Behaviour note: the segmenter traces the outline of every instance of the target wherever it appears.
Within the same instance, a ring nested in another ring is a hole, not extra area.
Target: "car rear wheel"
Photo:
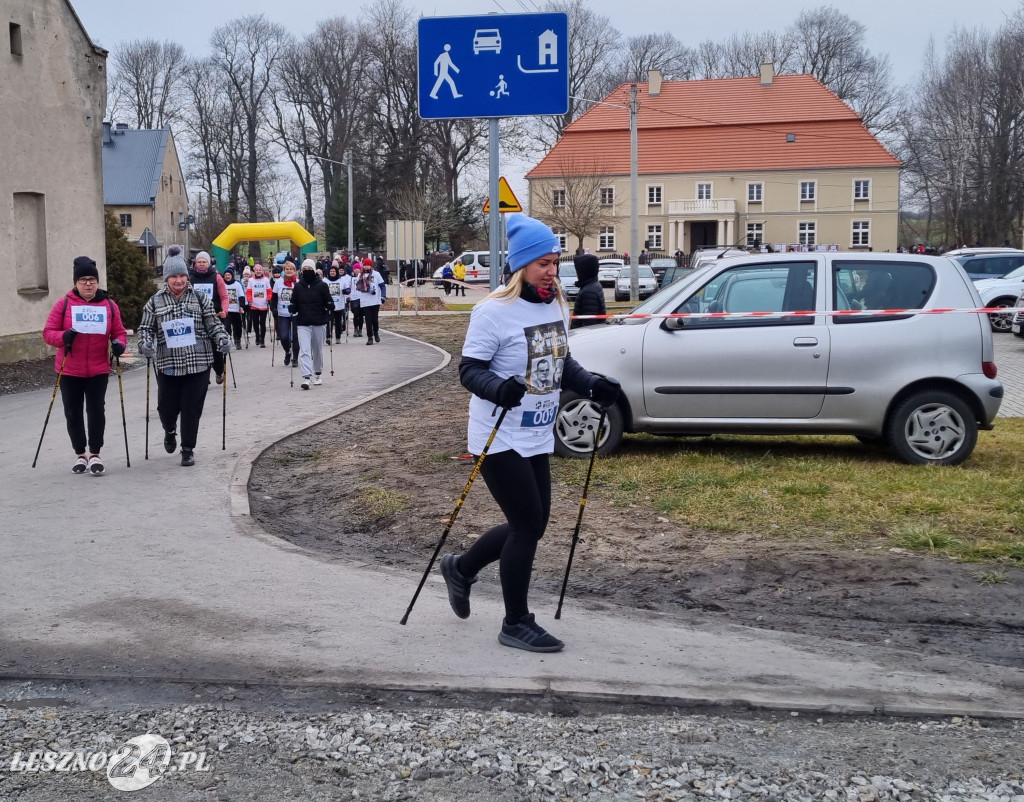
[[[997,333],[1011,332],[1012,322],[1014,311],[1004,314],[993,314],[989,315],[989,319],[992,330]],[[987,308],[1010,308],[1015,306],[1016,298],[999,298],[987,304]]]
[[[583,398],[569,391],[564,391],[561,396],[559,411],[554,425],[555,453],[562,457],[582,459],[590,457],[594,449],[595,437],[601,414],[601,408],[590,399]],[[604,456],[618,447],[622,439],[624,428],[621,408],[617,405],[608,410],[598,446],[598,454]]]
[[[913,395],[903,401],[894,411],[887,426],[886,434],[893,452],[899,459],[910,464],[958,465],[968,458],[976,445],[978,430],[974,416],[966,403],[953,394],[942,391],[925,391]]]

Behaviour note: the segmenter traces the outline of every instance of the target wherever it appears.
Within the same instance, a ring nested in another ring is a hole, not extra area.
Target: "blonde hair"
[[[525,281],[523,268],[512,273],[511,277],[503,287],[499,287],[487,295],[483,300],[494,300],[505,303],[513,301],[521,295]],[[556,280],[555,285],[556,299],[566,313],[569,311],[566,298],[560,282]]]

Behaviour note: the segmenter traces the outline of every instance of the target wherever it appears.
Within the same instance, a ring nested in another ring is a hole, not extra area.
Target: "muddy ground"
[[[567,605],[618,605],[667,613],[698,609],[713,619],[758,627],[905,648],[921,655],[946,655],[1024,668],[1024,571],[1002,568],[1007,581],[985,586],[974,577],[985,567],[874,547],[854,551],[824,540],[818,543],[763,537],[757,532],[727,534],[696,530],[656,514],[638,497],[634,505],[612,506],[596,481],[592,485],[567,597]],[[276,444],[256,462],[249,488],[251,512],[267,531],[308,549],[336,558],[422,571],[469,476],[473,462],[464,459],[468,396],[458,383],[456,367],[465,323],[445,335],[436,316],[382,320],[382,328],[429,340],[456,355],[443,371]],[[586,463],[554,459],[553,516],[535,562],[534,587],[557,595],[575,523]],[[502,519],[481,481],[473,487],[444,550],[461,551],[482,531]],[[497,587],[496,567],[492,570],[476,588]]]

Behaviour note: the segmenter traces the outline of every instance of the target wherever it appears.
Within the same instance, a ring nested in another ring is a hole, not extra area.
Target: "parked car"
[[[283,265],[286,260],[290,259],[291,255],[289,251],[280,251],[275,255],[274,259],[274,263],[279,265]]]
[[[690,264],[691,268],[696,269],[704,265],[715,261],[748,255],[747,251],[731,247],[716,246],[697,250],[691,255]]]
[[[663,288],[673,283],[679,279],[692,273],[694,269],[689,267],[683,267],[674,265],[666,270],[660,279],[660,287]]]
[[[599,262],[598,279],[600,284],[604,287],[613,287],[620,271],[624,265],[624,260],[617,258],[601,258]]]
[[[490,251],[464,251],[457,257],[452,258],[453,263],[456,258],[461,260],[466,269],[465,283],[490,283]],[[435,287],[443,287],[442,273],[444,265],[436,269],[432,275]]]
[[[1015,312],[1012,319],[1011,326],[1011,330],[1014,335],[1024,338],[1024,291],[1015,302]]]
[[[973,280],[999,278],[1004,276],[1016,268],[1024,265],[1024,251],[1017,251],[1006,249],[996,253],[991,252],[962,255],[955,257]]]
[[[1011,308],[1015,306],[1018,298],[1024,290],[1024,265],[999,278],[982,279],[975,282],[977,288],[984,306],[992,308],[1000,307]],[[989,315],[989,321],[994,332],[1010,332],[1012,325],[1013,313]]]
[[[659,257],[650,260],[649,265],[653,271],[660,287],[662,278],[665,273],[668,269],[676,267],[677,263],[675,259],[670,257]]]
[[[654,294],[658,288],[657,280],[651,267],[644,265],[637,266],[639,299],[644,300]],[[614,301],[630,301],[631,287],[631,276],[632,266],[624,266],[620,271],[615,283]]]
[[[559,262],[558,273],[558,278],[568,300],[575,300],[579,292],[579,288],[577,285],[577,273],[573,262],[569,261]]]
[[[597,453],[613,452],[627,431],[677,435],[750,434],[850,434],[868,444],[885,446],[906,463],[955,465],[970,457],[980,429],[991,429],[1004,392],[996,378],[992,329],[979,314],[795,315],[788,312],[891,309],[970,308],[982,300],[975,285],[952,259],[887,253],[789,253],[727,258],[671,284],[634,310],[653,317],[627,319],[612,325],[588,327],[570,332],[570,351],[588,370],[617,378],[622,383],[622,397],[607,415]],[[562,456],[587,457],[594,447],[599,410],[587,399],[563,390],[555,428],[555,451]],[[726,317],[658,317],[665,314],[765,313],[769,315]]]

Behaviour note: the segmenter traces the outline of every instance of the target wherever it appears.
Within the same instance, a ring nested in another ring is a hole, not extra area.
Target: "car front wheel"
[[[580,459],[590,457],[593,451],[601,412],[600,407],[590,399],[583,398],[569,391],[564,391],[561,396],[560,405],[554,428],[555,446],[555,453],[563,457]],[[621,442],[624,430],[622,412],[619,406],[615,405],[607,411],[598,446],[598,454],[603,456],[617,448]]]
[[[887,426],[886,435],[893,453],[901,460],[910,464],[958,465],[968,458],[976,445],[978,430],[974,416],[966,403],[953,394],[942,391],[924,391],[906,398],[894,411]]]

